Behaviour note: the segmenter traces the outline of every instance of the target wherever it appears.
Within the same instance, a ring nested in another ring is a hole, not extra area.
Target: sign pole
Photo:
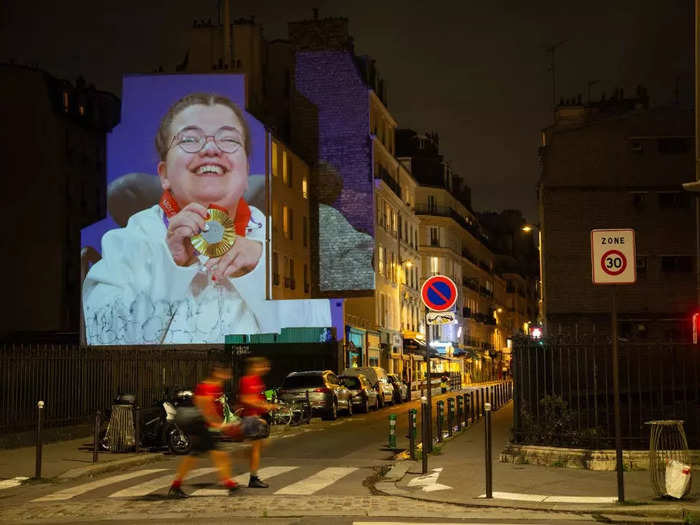
[[[617,485],[618,491],[618,503],[624,503],[623,454],[622,449],[620,407],[619,390],[619,370],[618,353],[617,312],[617,302],[616,298],[617,292],[617,285],[613,284],[611,293],[612,301],[612,365],[614,400],[614,412],[615,434],[616,458]]]
[[[426,348],[425,352],[426,366],[426,389],[427,407],[425,423],[427,426],[427,432],[423,435],[427,437],[428,442],[423,444],[423,452],[426,453],[432,452],[432,386],[431,371],[430,348],[430,327],[427,323],[427,316],[429,309],[425,306],[426,326]]]

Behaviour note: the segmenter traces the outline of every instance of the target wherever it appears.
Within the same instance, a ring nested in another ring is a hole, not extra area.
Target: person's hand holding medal
[[[256,267],[262,254],[262,243],[243,237],[250,213],[242,199],[248,183],[248,164],[246,148],[242,147],[248,139],[247,129],[231,108],[218,104],[212,106],[198,105],[188,106],[177,114],[170,125],[170,129],[181,130],[172,135],[167,156],[157,167],[164,193],[160,204],[169,219],[166,237],[166,242],[176,264],[186,267],[196,262],[198,252],[209,257],[205,265],[214,281],[245,275]],[[241,214],[243,221],[239,226],[239,206],[245,207],[248,215]],[[207,208],[201,203],[210,203]]]

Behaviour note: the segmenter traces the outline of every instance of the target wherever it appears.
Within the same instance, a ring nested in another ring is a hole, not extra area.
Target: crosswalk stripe
[[[32,500],[33,502],[50,501],[58,501],[71,499],[76,496],[78,496],[90,491],[101,487],[154,473],[162,471],[166,469],[146,469],[133,472],[117,475],[87,483],[78,485]]]
[[[352,467],[328,467],[298,482],[294,483],[275,492],[274,494],[287,495],[310,495],[334,483],[344,477],[359,469]]]
[[[174,479],[174,474],[170,474],[121,490],[109,495],[110,498],[116,498],[139,497],[144,496],[163,488],[169,487]],[[189,479],[206,475],[216,471],[218,469],[211,467],[195,469],[185,477]]]
[[[263,481],[282,474],[289,472],[298,468],[297,466],[273,466],[271,467],[266,467],[259,470],[258,475]],[[191,493],[194,496],[224,496],[228,494],[228,489],[222,488],[217,488],[213,489],[199,489]],[[242,486],[246,486],[248,482],[250,473],[245,473],[235,477],[234,480]]]
[[[23,481],[30,479],[24,476],[19,476],[17,477],[0,481],[0,490],[10,488],[21,485]]]

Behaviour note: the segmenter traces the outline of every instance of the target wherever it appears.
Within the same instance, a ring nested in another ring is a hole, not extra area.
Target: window
[[[287,182],[287,186],[290,188],[294,187],[293,186],[293,163],[291,157],[289,159],[288,165]]]
[[[63,94],[63,103],[64,111],[67,112],[69,111],[69,96],[67,91],[64,91]]]
[[[389,271],[390,275],[389,276],[391,281],[395,283],[397,281],[396,276],[396,262],[395,255],[392,250],[390,257],[390,266]]]
[[[289,210],[286,204],[283,208],[282,220],[283,224],[283,230],[284,236],[285,238],[289,238]]]
[[[439,228],[435,227],[431,227],[430,230],[430,245],[433,246],[438,246],[440,245],[440,241]]]
[[[283,257],[283,264],[285,272],[288,270],[289,260],[289,259],[286,255],[284,256]],[[284,280],[284,286],[285,288],[289,288],[290,282],[288,275],[285,275]]]
[[[308,247],[308,219],[307,217],[303,217],[303,247]]]
[[[638,277],[642,277],[646,276],[647,270],[647,256],[636,256],[636,272]]]
[[[693,258],[690,256],[661,256],[661,268],[664,273],[685,273],[692,272],[693,268]]]
[[[276,142],[272,141],[271,159],[272,169],[272,176],[278,176],[278,146]]]
[[[440,258],[432,256],[434,257],[430,257],[430,270],[432,274],[440,273],[439,272],[439,259]]]
[[[385,258],[385,251],[384,247],[380,246],[378,249],[378,274],[384,276]]]
[[[413,242],[413,246],[414,248],[418,248],[418,230],[417,228],[413,230],[414,236]]]
[[[385,227],[388,231],[391,227],[391,207],[389,203],[385,203],[385,207],[384,224]]]
[[[384,215],[383,214],[383,202],[379,199],[377,199],[377,223],[380,227],[384,225],[383,220]]]
[[[403,239],[403,222],[402,217],[399,213],[398,218],[398,235],[399,239]]]
[[[272,228],[274,232],[278,229],[279,219],[279,204],[275,201],[273,201],[272,206]]]
[[[391,215],[392,223],[391,231],[395,234],[397,233],[397,213],[392,209]]]
[[[671,137],[667,138],[658,139],[658,151],[662,154],[680,154],[687,153],[690,148],[690,141],[684,137]]]
[[[429,194],[428,199],[428,211],[431,212],[435,211],[437,207],[435,197]]]
[[[380,322],[381,326],[386,327],[387,325],[387,297],[384,293],[380,293]]]
[[[293,210],[294,209],[290,208],[288,214],[289,212],[289,239],[291,240],[295,239],[293,234],[294,230]]]
[[[660,209],[686,209],[690,207],[690,198],[688,192],[658,192],[658,204]]]
[[[272,259],[272,273],[273,285],[278,287],[279,283],[279,257],[277,252],[273,250]]]
[[[290,283],[289,288],[293,290],[295,289],[295,281],[294,260],[290,256],[289,261],[289,275]]]
[[[643,145],[640,141],[634,141],[630,143],[630,148],[632,152],[639,154],[643,153]]]
[[[304,272],[303,276],[304,282],[304,293],[309,293],[310,288],[308,270],[308,265],[304,263]]]
[[[641,211],[646,208],[647,202],[648,192],[631,192],[631,198],[633,206],[636,211]]]
[[[284,184],[288,185],[289,181],[288,166],[288,158],[286,150],[282,150],[282,179]]]
[[[85,114],[85,106],[82,104],[80,104],[79,107],[79,114],[82,116],[86,115]]]
[[[306,177],[303,177],[302,182],[302,195],[304,199],[308,199],[308,181]]]

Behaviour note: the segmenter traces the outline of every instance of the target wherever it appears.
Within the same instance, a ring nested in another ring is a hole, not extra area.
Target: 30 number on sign
[[[601,265],[604,272],[613,276],[621,274],[627,268],[627,260],[624,254],[617,250],[609,250],[604,253],[601,259]]]

